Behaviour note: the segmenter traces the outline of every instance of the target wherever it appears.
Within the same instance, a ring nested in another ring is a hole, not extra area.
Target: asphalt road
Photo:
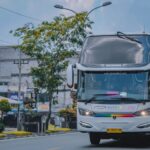
[[[0,150],[87,150],[131,150],[141,150],[150,149],[150,140],[148,144],[142,143],[139,142],[141,141],[136,142],[124,143],[118,141],[110,140],[102,140],[101,144],[97,146],[91,146],[89,142],[89,139],[87,134],[79,133],[66,133],[68,134],[51,135],[47,136],[33,137],[23,138],[15,139],[1,140],[0,143]]]

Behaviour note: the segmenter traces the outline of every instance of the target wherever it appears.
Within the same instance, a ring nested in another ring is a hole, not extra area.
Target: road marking
[[[11,141],[20,140],[33,139],[46,137],[57,136],[61,136],[70,135],[78,133],[79,132],[75,132],[71,133],[67,133],[57,134],[46,135],[40,136],[36,135],[38,136],[28,137],[23,137],[11,139],[5,139],[3,140],[4,139],[0,140],[0,143],[5,142]]]
[[[49,150],[59,150],[61,148],[59,147],[56,147],[48,149]]]

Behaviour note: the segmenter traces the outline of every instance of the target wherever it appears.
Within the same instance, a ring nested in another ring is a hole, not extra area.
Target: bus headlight
[[[95,113],[92,111],[80,108],[77,110],[79,110],[79,114],[83,116],[94,116]]]
[[[145,128],[149,128],[150,127],[150,123],[144,123],[146,124],[141,124],[136,127],[141,129]]]
[[[146,116],[150,116],[150,108],[147,109],[143,110],[142,110],[135,113],[136,116],[144,116],[142,117]]]

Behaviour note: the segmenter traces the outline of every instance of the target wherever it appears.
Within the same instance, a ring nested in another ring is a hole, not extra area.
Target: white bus
[[[111,35],[89,36],[86,40],[84,44],[83,48],[81,52],[79,62],[74,65],[69,65],[67,71],[67,82],[70,87],[74,85],[74,80],[73,73],[75,67],[77,71],[77,126],[78,130],[82,132],[89,133],[90,140],[91,144],[99,144],[100,139],[107,139],[111,138],[118,139],[126,137],[128,138],[133,137],[144,137],[148,138],[150,134],[150,64],[150,36],[147,34],[126,35],[126,34],[119,32],[115,35]]]

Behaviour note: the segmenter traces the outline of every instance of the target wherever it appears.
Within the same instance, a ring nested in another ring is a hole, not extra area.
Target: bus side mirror
[[[69,65],[67,68],[67,84],[69,88],[72,88],[74,83],[74,74],[73,65]]]

